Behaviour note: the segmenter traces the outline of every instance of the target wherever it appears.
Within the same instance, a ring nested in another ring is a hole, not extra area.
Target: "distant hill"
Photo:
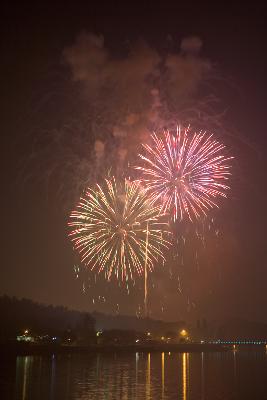
[[[2,296],[0,299],[0,316],[1,320],[0,329],[0,337],[14,337],[27,329],[38,334],[56,334],[68,330],[76,330],[84,318],[90,319],[92,326],[95,326],[95,330],[101,331],[108,330],[128,330],[140,332],[145,332],[149,331],[156,334],[160,334],[164,335],[169,332],[176,332],[185,327],[184,321],[172,322],[166,322],[159,320],[155,320],[148,318],[139,318],[132,316],[113,316],[95,312],[91,314],[77,311],[70,310],[61,306],[43,305],[28,299],[19,299],[14,297]]]
[[[71,311],[64,307],[40,304],[28,299],[18,299],[14,297],[2,296],[0,299],[0,317],[1,321],[0,328],[0,338],[13,338],[22,333],[26,329],[27,329],[36,334],[42,334],[55,335],[63,332],[67,330],[80,330],[85,321],[88,327],[92,330],[94,329],[94,318],[89,314],[76,311]]]
[[[119,315],[113,316],[100,313],[96,312],[93,312],[92,315],[95,320],[95,324],[96,330],[109,330],[113,329],[128,330],[134,330],[140,332],[145,332],[150,331],[157,334],[166,334],[166,332],[178,332],[181,328],[185,328],[185,321],[170,322],[166,322],[161,320],[156,320],[149,318],[138,318],[133,316]]]
[[[191,337],[198,338],[209,339],[214,338],[228,340],[267,339],[267,323],[254,322],[238,319],[229,319],[222,322],[217,322],[216,326],[211,328],[206,322],[198,327],[189,326],[185,321],[169,322],[147,318],[138,318],[134,316],[120,315],[108,315],[97,312],[89,313],[70,310],[65,307],[40,304],[28,299],[18,299],[14,297],[2,296],[0,299],[0,338],[14,338],[26,329],[36,334],[59,335],[66,331],[71,331],[80,337],[82,331],[89,331],[126,330],[140,332],[150,332],[153,334],[165,336],[172,333],[176,334],[182,329],[188,329]]]

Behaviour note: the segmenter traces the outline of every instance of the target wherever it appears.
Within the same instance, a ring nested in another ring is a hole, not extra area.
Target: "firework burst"
[[[160,259],[164,261],[163,250],[169,247],[168,234],[167,224],[159,216],[159,208],[147,194],[138,181],[132,182],[126,180],[121,184],[117,184],[114,177],[110,180],[105,180],[103,186],[97,185],[95,190],[88,188],[75,210],[71,213],[69,225],[72,229],[69,235],[74,243],[75,248],[79,251],[82,261],[92,270],[105,273],[108,280],[113,274],[120,280],[128,280],[143,274],[145,262],[149,270],[152,270],[154,263]]]
[[[221,197],[226,197],[226,191],[230,188],[225,184],[230,174],[228,162],[232,157],[226,157],[222,152],[225,146],[214,140],[212,135],[208,135],[202,132],[191,134],[188,129],[183,130],[179,127],[175,135],[167,131],[160,136],[152,134],[152,145],[143,145],[145,152],[139,155],[143,162],[141,166],[134,167],[141,171],[141,180],[156,203],[160,199],[162,213],[170,212],[174,221],[178,219],[182,220],[186,215],[191,221],[195,218],[199,218],[202,214],[206,215],[208,210],[218,205],[217,200]]]

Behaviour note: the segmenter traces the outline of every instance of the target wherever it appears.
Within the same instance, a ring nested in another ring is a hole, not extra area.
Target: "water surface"
[[[165,400],[247,400],[267,400],[267,354],[263,348],[256,351],[240,350],[221,353],[148,353],[106,354],[36,356],[18,356],[11,360],[2,360],[0,371],[0,399],[7,400],[13,399],[32,400],[105,400],[131,399],[140,400],[158,399]]]

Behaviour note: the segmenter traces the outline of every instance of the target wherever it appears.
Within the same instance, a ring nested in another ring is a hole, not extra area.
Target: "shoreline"
[[[229,350],[229,347],[219,344],[201,344],[197,343],[179,344],[157,344],[119,345],[99,345],[95,344],[87,345],[75,345],[43,344],[15,343],[0,343],[0,352],[5,354],[20,355],[35,355],[68,354],[79,354],[102,353],[115,353],[119,352],[121,353],[126,352],[130,353],[143,352],[145,353],[150,352],[175,352],[179,353],[200,352],[224,352]]]

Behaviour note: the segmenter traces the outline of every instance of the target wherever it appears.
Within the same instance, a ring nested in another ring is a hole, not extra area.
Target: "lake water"
[[[0,400],[20,399],[25,400],[102,400],[106,399],[167,400],[229,400],[234,399],[267,400],[267,352],[262,348],[256,351],[239,350],[222,353],[149,353],[104,354],[37,356],[19,356],[7,361],[1,360],[0,377]]]

